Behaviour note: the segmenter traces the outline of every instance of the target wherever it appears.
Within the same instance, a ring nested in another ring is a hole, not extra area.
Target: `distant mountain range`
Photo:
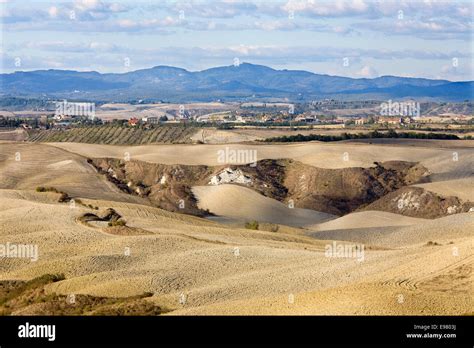
[[[82,72],[66,70],[42,70],[1,74],[0,95],[5,96],[66,98],[70,99],[114,101],[129,101],[138,99],[174,102],[207,101],[240,101],[257,100],[276,101],[280,100],[299,101],[319,100],[325,98],[332,98],[344,100],[376,99],[380,100],[414,98],[421,100],[452,101],[473,100],[474,81],[456,82],[418,78],[386,76],[371,79],[363,78],[358,79],[317,74],[305,71],[289,70],[276,70],[265,66],[245,63],[236,66],[218,67],[196,72],[191,72],[181,68],[162,66],[122,73],[114,73]]]

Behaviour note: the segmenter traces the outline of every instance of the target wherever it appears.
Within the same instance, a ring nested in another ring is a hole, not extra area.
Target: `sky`
[[[277,69],[307,70],[315,73],[362,78],[371,78],[386,75],[443,79],[454,81],[474,80],[473,58],[474,54],[473,21],[474,6],[472,1],[395,1],[339,0],[329,1],[307,0],[262,1],[252,0],[123,1],[87,0],[65,1],[16,1],[0,0],[1,35],[0,72],[5,73],[44,69],[61,69],[110,73],[120,73],[162,65],[170,65],[193,71],[245,62],[264,65]]]

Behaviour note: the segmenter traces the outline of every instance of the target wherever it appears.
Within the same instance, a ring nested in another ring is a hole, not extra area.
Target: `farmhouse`
[[[147,116],[142,118],[142,122],[149,124],[158,124],[159,122],[159,117],[155,116]]]
[[[131,118],[128,121],[128,125],[131,126],[135,126],[139,123],[139,119],[137,118],[133,118],[135,117]]]
[[[312,123],[316,123],[319,121],[315,116],[307,115],[303,115],[305,114],[301,115],[300,115],[295,118],[295,121],[298,122]]]
[[[402,123],[404,124],[408,124],[415,123],[415,120],[412,118],[408,116],[406,116],[402,118]]]
[[[377,121],[377,123],[382,124],[387,124],[398,125],[402,123],[403,121],[401,117],[399,116],[380,116]]]

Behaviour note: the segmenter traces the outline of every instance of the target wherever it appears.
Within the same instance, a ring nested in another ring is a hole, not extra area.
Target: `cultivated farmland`
[[[48,130],[34,131],[30,132],[29,141],[36,142],[70,142],[100,144],[123,145],[133,145],[159,143],[177,144],[180,143],[192,143],[191,137],[196,133],[197,129],[193,127],[177,126],[162,126],[148,129],[114,126],[95,126],[83,127],[61,130]]]

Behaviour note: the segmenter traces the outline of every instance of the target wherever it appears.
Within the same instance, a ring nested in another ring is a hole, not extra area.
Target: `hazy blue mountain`
[[[58,98],[125,101],[135,99],[152,99],[175,102],[225,100],[277,100],[281,99],[296,100],[316,100],[326,98],[349,99],[366,99],[417,98],[425,100],[433,99],[451,101],[473,100],[474,81],[460,82],[390,76],[384,76],[372,79],[363,78],[357,79],[317,74],[305,71],[287,70],[277,70],[264,66],[244,63],[238,66],[225,66],[194,72],[179,68],[167,66],[160,66],[123,73],[103,74],[96,72],[81,72],[65,70],[43,70],[5,74],[1,74],[0,94],[4,96],[43,96]]]

